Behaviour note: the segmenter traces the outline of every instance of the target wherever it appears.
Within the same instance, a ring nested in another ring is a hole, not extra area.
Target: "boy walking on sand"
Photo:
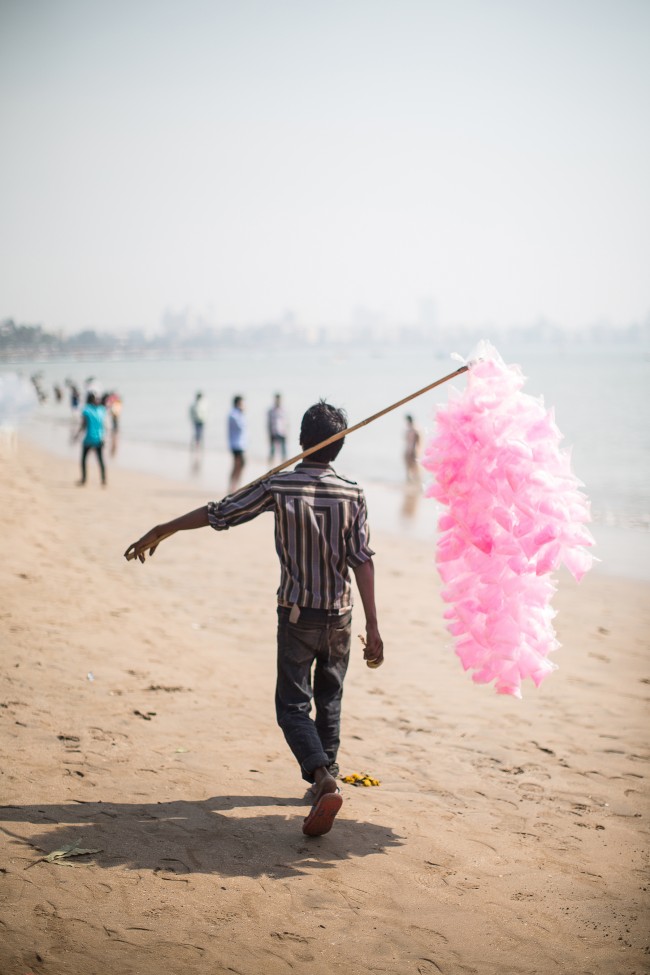
[[[374,589],[374,573],[364,492],[356,483],[337,474],[330,465],[343,446],[343,438],[311,454],[291,471],[281,472],[239,490],[219,502],[213,502],[152,529],[125,551],[125,558],[145,561],[147,551],[152,556],[160,542],[177,531],[209,526],[219,531],[247,522],[268,510],[275,516],[275,542],[281,568],[278,602],[276,716],[287,742],[299,764],[303,778],[312,784],[313,806],[303,825],[303,833],[317,837],[329,831],[343,802],[336,783],[343,684],[349,661],[352,596],[349,568],[353,570],[366,617],[365,659],[371,667],[383,663],[383,646],[377,623]],[[346,429],[346,414],[321,400],[304,413],[299,441],[305,450]],[[311,717],[312,699],[315,705],[315,718]]]

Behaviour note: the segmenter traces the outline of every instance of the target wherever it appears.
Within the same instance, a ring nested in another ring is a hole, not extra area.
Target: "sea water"
[[[22,431],[32,440],[78,462],[79,446],[71,444],[70,428],[78,426],[78,414],[71,411],[65,380],[73,380],[82,392],[87,379],[103,391],[118,391],[123,401],[119,447],[114,458],[108,457],[109,468],[128,468],[191,482],[208,499],[222,497],[226,490],[230,465],[225,421],[234,395],[244,396],[249,436],[244,482],[263,474],[269,468],[266,414],[276,393],[281,393],[289,421],[288,456],[299,453],[300,418],[306,407],[321,397],[346,409],[351,426],[455,370],[459,363],[425,342],[401,346],[346,346],[281,349],[228,347],[199,357],[129,358],[114,357],[38,360],[0,364],[0,377],[18,373],[27,378],[37,373],[48,398],[23,416]],[[506,363],[518,363],[527,379],[524,392],[543,397],[546,407],[552,407],[566,447],[571,450],[573,467],[591,501],[594,532],[603,569],[614,574],[650,579],[650,353],[635,343],[536,345],[501,341],[499,350]],[[436,405],[447,400],[450,384],[461,390],[467,377],[462,375],[352,433],[334,467],[366,486],[372,523],[376,529],[433,541],[438,510],[433,502],[405,486],[404,448],[405,414],[412,413],[426,440],[434,425]],[[190,404],[200,389],[207,402],[204,449],[200,455],[190,452]],[[55,382],[64,389],[64,399],[57,404],[52,393]],[[470,356],[472,349],[452,350]]]

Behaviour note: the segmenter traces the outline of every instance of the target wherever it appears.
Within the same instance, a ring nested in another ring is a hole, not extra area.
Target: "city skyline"
[[[426,322],[394,324],[368,319],[347,329],[330,325],[310,326],[290,316],[275,322],[270,321],[237,327],[212,325],[183,315],[170,315],[158,330],[147,332],[138,328],[120,332],[85,330],[73,333],[53,333],[39,325],[28,325],[9,319],[0,319],[0,361],[38,354],[52,357],[83,353],[138,355],[174,354],[182,357],[209,354],[235,347],[275,351],[309,347],[329,348],[362,347],[372,354],[388,348],[406,348],[424,343],[433,349],[472,348],[484,341],[528,346],[539,349],[548,348],[637,346],[641,351],[650,348],[650,314],[645,320],[614,328],[603,322],[596,322],[581,329],[566,329],[544,319],[518,327],[457,326],[450,328]]]

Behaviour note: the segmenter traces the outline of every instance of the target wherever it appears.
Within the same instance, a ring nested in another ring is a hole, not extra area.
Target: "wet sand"
[[[448,646],[431,545],[375,532],[379,614],[388,660],[378,671],[365,668],[357,638],[345,693],[341,771],[368,771],[382,782],[376,789],[342,785],[344,804],[331,834],[314,840],[303,837],[304,787],[274,718],[275,592],[278,576],[270,516],[219,536],[207,529],[174,537],[145,565],[124,562],[122,551],[152,525],[207,501],[204,491],[123,470],[111,471],[108,490],[101,490],[91,456],[89,485],[76,488],[77,464],[20,444],[1,456],[1,675],[0,970],[4,975],[211,973],[481,973],[640,973],[648,970],[647,798],[650,584],[591,574],[579,586],[564,575],[556,598],[559,670],[537,691],[529,684],[520,703],[473,684]],[[39,858],[74,843],[97,852],[56,863]],[[363,632],[360,606],[352,632]]]

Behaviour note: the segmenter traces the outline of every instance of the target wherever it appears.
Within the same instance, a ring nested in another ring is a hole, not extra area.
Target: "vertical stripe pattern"
[[[293,471],[282,472],[235,493],[218,502],[208,503],[209,524],[216,530],[225,530],[253,519],[265,511],[273,511],[275,518],[275,541],[281,567],[278,601],[281,605],[297,605],[318,609],[346,609],[353,603],[349,567],[354,568],[369,560],[374,553],[370,547],[365,496],[360,485],[337,474],[331,467],[306,462],[298,465]]]

